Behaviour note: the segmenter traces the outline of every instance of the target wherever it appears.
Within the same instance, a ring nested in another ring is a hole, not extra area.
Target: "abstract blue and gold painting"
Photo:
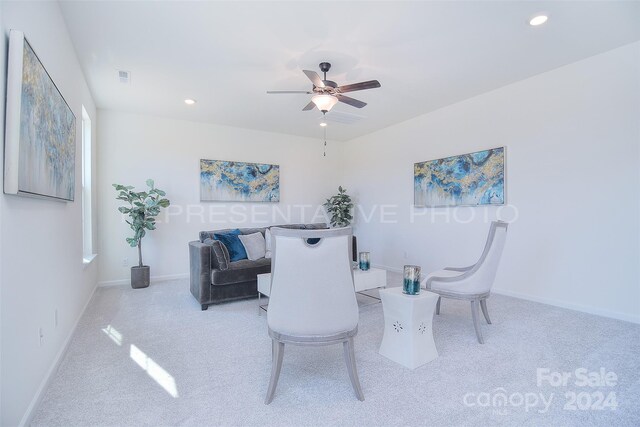
[[[200,159],[200,189],[201,201],[250,202],[279,202],[280,198],[279,177],[279,165]]]
[[[472,153],[418,163],[414,164],[414,204],[418,207],[475,206],[484,205],[503,205],[505,201],[505,147],[501,147]]]
[[[73,201],[75,190],[75,171],[76,117],[22,33],[11,30],[10,39],[9,67],[7,89],[7,119],[5,174],[5,192],[12,194],[49,197],[54,199]]]

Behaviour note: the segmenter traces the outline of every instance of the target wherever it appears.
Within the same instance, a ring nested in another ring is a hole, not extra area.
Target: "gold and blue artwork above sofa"
[[[250,202],[279,202],[280,198],[279,177],[279,165],[200,159],[200,195],[201,201]]]
[[[417,163],[414,164],[414,203],[416,207],[476,206],[483,205],[505,205],[505,147],[500,147],[471,153]]]

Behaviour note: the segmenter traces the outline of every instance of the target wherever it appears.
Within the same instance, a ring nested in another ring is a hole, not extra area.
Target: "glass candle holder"
[[[421,269],[419,266],[411,265],[405,265],[403,275],[403,293],[410,295],[418,295],[420,292],[420,283]]]
[[[368,252],[360,252],[359,255],[359,268],[363,271],[368,271],[370,268],[370,253]]]

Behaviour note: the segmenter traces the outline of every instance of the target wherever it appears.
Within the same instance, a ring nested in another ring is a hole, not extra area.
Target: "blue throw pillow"
[[[224,244],[228,251],[231,262],[247,259],[247,254],[245,249],[242,243],[238,237],[241,233],[239,229],[237,229],[230,232],[218,234],[214,234],[214,239],[219,241]]]

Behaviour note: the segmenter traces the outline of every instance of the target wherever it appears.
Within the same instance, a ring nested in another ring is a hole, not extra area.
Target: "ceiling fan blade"
[[[306,70],[302,70],[305,74],[311,81],[315,87],[323,88],[326,86],[315,71]]]
[[[355,91],[368,89],[381,87],[380,83],[376,80],[367,81],[353,84],[344,85],[337,88],[336,89],[338,92],[343,93]]]
[[[303,109],[303,111],[307,111],[312,110],[315,108],[315,104],[313,102],[309,102]]]
[[[267,91],[267,94],[311,94],[314,92],[306,91]]]
[[[355,107],[358,108],[362,108],[368,104],[364,102],[350,97],[338,94],[336,96],[340,102],[342,102]]]

